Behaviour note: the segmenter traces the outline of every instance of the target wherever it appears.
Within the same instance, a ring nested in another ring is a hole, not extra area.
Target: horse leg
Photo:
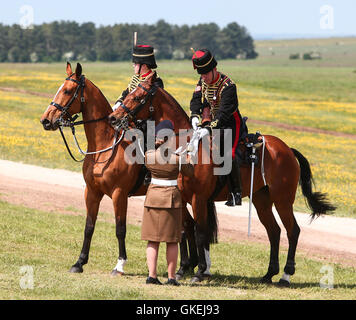
[[[116,189],[113,193],[112,197],[114,208],[115,213],[116,229],[116,236],[118,240],[119,251],[119,255],[117,263],[113,270],[111,274],[114,275],[120,274],[120,275],[124,274],[124,267],[127,261],[126,246],[125,247],[126,227],[127,205],[128,200],[128,196],[119,189]]]
[[[83,267],[88,261],[89,257],[89,253],[92,236],[94,232],[95,225],[99,208],[100,202],[103,196],[102,193],[92,191],[90,188],[86,187],[85,192],[85,199],[87,211],[86,223],[85,228],[84,235],[84,239],[82,249],[78,261],[71,267],[70,272],[75,273],[79,273],[83,272]]]
[[[180,243],[180,257],[181,255],[180,267],[176,275],[178,280],[183,278],[186,273],[191,271],[194,272],[194,268],[197,266],[198,262],[197,250],[195,242],[194,233],[194,221],[190,215],[190,214],[185,206],[183,209],[183,222],[184,230],[182,233],[182,239]],[[188,250],[188,245],[189,247],[189,253]]]
[[[201,197],[193,197],[192,205],[194,214],[194,218],[196,222],[195,227],[195,238],[198,251],[198,270],[192,279],[192,283],[193,282],[201,281],[204,277],[204,272],[206,276],[211,276],[210,271],[206,269],[211,265],[210,261],[209,246],[210,243],[217,243],[217,222],[216,211],[214,202],[208,200]]]
[[[195,226],[195,241],[197,246],[198,258],[198,269],[191,280],[191,282],[199,282],[203,280],[204,278],[204,272],[206,271],[207,267],[206,254],[206,250],[209,248],[208,243],[206,235],[206,228],[205,228],[201,225],[197,223]]]
[[[289,203],[275,202],[275,205],[283,224],[287,231],[287,235],[289,244],[287,260],[286,264],[284,268],[284,273],[282,277],[279,282],[279,286],[290,287],[290,276],[295,274],[295,255],[299,236],[300,232],[300,229],[294,216],[293,211],[293,205]]]
[[[189,218],[191,219],[190,215],[186,207],[183,206],[182,211],[182,222],[183,228],[181,240],[179,247],[180,247],[180,267],[176,274],[177,281],[178,280],[180,280],[184,278],[184,274],[189,270],[189,257],[187,243],[187,234],[190,223]]]
[[[261,222],[264,226],[267,232],[270,244],[270,258],[268,270],[266,274],[262,277],[261,282],[264,283],[272,283],[272,276],[279,274],[279,250],[280,236],[281,230],[279,226],[276,221],[272,211],[272,206],[273,204],[270,196],[268,187],[265,187],[253,194],[253,203],[257,211],[258,216]]]
[[[178,271],[176,273],[176,279],[179,280],[183,279],[184,277],[184,275],[189,268],[189,260],[187,244],[187,240],[186,236],[185,231],[183,231],[179,248],[180,248],[180,267]]]
[[[212,275],[210,271],[211,264],[210,253],[210,246],[211,245],[207,244],[204,250],[206,263],[206,269],[203,274],[204,277],[211,277]]]

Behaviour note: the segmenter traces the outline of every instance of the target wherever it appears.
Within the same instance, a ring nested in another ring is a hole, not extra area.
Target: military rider
[[[192,59],[194,69],[201,75],[194,92],[190,104],[191,115],[190,120],[193,127],[196,130],[198,126],[206,126],[212,129],[232,129],[233,140],[232,147],[232,167],[228,184],[230,193],[228,201],[225,204],[229,206],[241,205],[241,195],[242,191],[239,161],[236,152],[238,142],[241,132],[243,122],[238,107],[238,101],[236,85],[229,77],[217,71],[217,62],[211,52],[205,48],[194,52]]]
[[[154,53],[154,47],[147,45],[138,45],[133,47],[132,61],[134,70],[134,74],[127,88],[123,91],[121,95],[117,100],[113,108],[115,110],[119,107],[129,93],[133,91],[138,85],[140,83],[144,82],[147,78],[152,76],[155,77],[154,84],[162,89],[164,87],[163,82],[158,75],[156,71],[152,70],[157,68]]]

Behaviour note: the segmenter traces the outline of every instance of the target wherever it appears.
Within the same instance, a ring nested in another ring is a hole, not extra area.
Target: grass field
[[[106,213],[100,213],[92,244],[90,260],[83,274],[69,274],[68,270],[78,257],[82,243],[84,220],[83,214],[65,215],[39,211],[0,202],[0,299],[220,299],[355,299],[356,270],[320,260],[312,260],[297,253],[297,272],[292,278],[292,289],[285,289],[259,284],[258,280],[266,271],[269,254],[268,246],[248,243],[221,243],[211,248],[214,279],[197,286],[190,286],[188,278],[180,288],[162,287],[158,288],[143,285],[147,274],[145,259],[145,243],[140,239],[138,227],[128,225],[127,246],[129,262],[126,267],[127,276],[114,278],[109,273],[116,263],[117,251],[115,227]],[[219,61],[219,69],[229,75],[238,85],[240,108],[242,115],[254,119],[327,130],[356,136],[356,38],[322,39],[283,41],[256,41],[256,47],[260,55],[256,61]],[[46,132],[39,123],[39,119],[66,76],[64,62],[53,64],[0,64],[0,158],[54,168],[63,168],[80,172],[81,166],[73,162],[68,155],[58,132]],[[317,191],[328,193],[330,198],[338,207],[336,215],[356,218],[356,138],[283,129],[269,124],[260,125],[249,121],[249,131],[276,135],[292,147],[297,149],[309,159],[315,179]],[[132,74],[131,63],[91,63],[83,62],[84,74],[100,88],[112,104],[127,85]],[[166,89],[188,110],[191,96],[198,78],[189,61],[158,61],[159,67],[158,71],[164,81]],[[334,271],[334,290],[320,289],[321,268],[327,264]],[[34,288],[25,290],[20,287],[22,265],[33,267]],[[312,50],[321,51],[323,60],[308,61],[288,59],[290,53],[303,53]],[[165,282],[166,273],[164,253],[166,248],[161,247],[158,275]],[[307,211],[303,198],[299,189],[294,209],[300,211]],[[81,144],[85,148],[84,131],[77,129]],[[282,271],[287,253],[282,249],[280,260]]]
[[[281,41],[259,41],[255,43],[260,55],[257,60],[247,61],[221,61],[218,66],[221,71],[227,73],[238,85],[239,102],[242,115],[254,119],[326,130],[334,132],[356,135],[356,67],[353,58],[356,54],[356,38],[334,38],[328,39]],[[68,155],[58,132],[45,132],[38,121],[65,77],[65,62],[55,64],[0,64],[0,87],[22,92],[0,91],[0,158],[51,167],[64,168],[80,172],[81,167],[73,162]],[[336,215],[356,217],[356,173],[355,169],[356,140],[349,136],[339,136],[296,131],[277,128],[272,125],[260,125],[249,121],[248,125],[251,132],[259,131],[263,134],[271,134],[279,137],[292,147],[297,149],[309,159],[313,170],[317,189],[328,194],[338,207]],[[84,74],[100,88],[112,104],[128,83],[132,74],[131,63],[89,63],[83,62]],[[167,90],[178,100],[185,110],[189,110],[189,104],[198,76],[193,69],[190,61],[159,61],[159,73],[163,79]],[[311,61],[297,60],[289,60],[289,54],[295,52],[306,52],[314,49],[322,52],[324,59]],[[296,202],[296,209],[302,211],[308,210],[299,192]],[[77,131],[83,148],[85,144],[83,131],[80,127]]]
[[[84,274],[72,274],[67,271],[78,257],[81,247],[85,217],[79,213],[75,216],[38,211],[5,203],[0,201],[0,241],[1,245],[0,260],[0,299],[109,299],[194,300],[227,299],[234,300],[257,299],[318,299],[322,300],[335,299],[355,299],[356,273],[354,269],[320,260],[311,260],[299,253],[296,260],[296,273],[292,278],[292,285],[290,289],[282,289],[275,286],[259,284],[259,278],[266,272],[269,256],[268,246],[248,243],[220,243],[211,247],[212,269],[213,279],[194,286],[189,285],[189,278],[181,282],[182,286],[175,288],[166,286],[154,287],[144,284],[147,273],[145,257],[145,242],[140,240],[140,229],[129,224],[127,235],[128,262],[126,266],[127,276],[111,277],[110,272],[116,263],[117,251],[117,243],[115,235],[115,225],[109,221],[110,217],[105,213],[100,213],[92,243],[89,263],[84,268]],[[167,278],[165,256],[165,246],[161,246],[159,257],[158,277],[164,282]],[[329,268],[334,274],[333,290],[320,287],[322,279],[326,275],[321,272],[322,268]],[[33,269],[33,287],[27,280],[31,273],[24,274],[20,272],[24,265]],[[280,256],[281,270],[285,262],[286,253],[283,249]],[[277,275],[273,281],[280,280]]]

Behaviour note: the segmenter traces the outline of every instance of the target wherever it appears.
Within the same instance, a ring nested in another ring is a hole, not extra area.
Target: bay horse
[[[119,254],[117,264],[112,271],[113,275],[124,273],[124,268],[127,258],[125,240],[127,207],[129,192],[134,192],[134,195],[144,195],[147,188],[142,184],[139,188],[135,184],[139,177],[142,165],[136,164],[129,164],[124,161],[124,155],[125,149],[131,142],[124,139],[122,141],[113,143],[116,133],[107,120],[108,116],[112,111],[110,104],[100,90],[89,80],[84,77],[81,66],[78,62],[75,72],[72,71],[71,63],[67,63],[66,72],[68,76],[51,103],[42,116],[40,121],[45,130],[57,130],[63,122],[69,121],[74,124],[73,115],[82,112],[83,120],[78,123],[83,124],[87,141],[87,153],[84,159],[82,170],[86,186],[84,195],[87,212],[83,244],[79,258],[75,264],[71,267],[70,272],[78,273],[83,271],[83,266],[88,262],[90,246],[94,230],[100,203],[105,194],[112,199],[115,216],[116,228],[116,236],[118,240]]]
[[[281,230],[275,219],[272,210],[274,204],[286,230],[289,243],[288,254],[283,276],[278,283],[282,286],[290,286],[290,276],[295,273],[295,256],[300,230],[293,212],[293,208],[298,182],[300,182],[303,194],[312,212],[312,218],[326,214],[336,209],[326,199],[325,195],[312,190],[312,174],[308,160],[298,151],[290,148],[276,136],[264,135],[265,143],[265,152],[264,161],[266,186],[260,170],[255,167],[253,190],[253,203],[257,211],[259,219],[266,229],[270,243],[270,259],[267,273],[261,279],[261,283],[272,283],[272,277],[279,273],[279,247]],[[208,164],[202,163],[204,149],[200,143],[198,151],[198,162],[194,167],[194,178],[180,176],[179,184],[184,200],[191,204],[195,223],[194,229],[199,261],[198,270],[191,281],[201,281],[207,265],[206,254],[209,244],[216,242],[217,228],[217,223],[214,219],[215,209],[214,201],[227,200],[228,189],[225,184],[215,196],[218,178],[213,172],[215,165],[212,161]],[[168,118],[173,122],[175,128],[191,128],[188,116],[176,100],[163,89],[154,87],[152,79],[148,79],[145,83],[140,84],[123,102],[122,106],[113,112],[109,117],[109,121],[116,127],[126,123],[126,125],[138,119],[152,119],[157,123]],[[241,176],[243,189],[242,197],[249,196],[251,171],[251,166],[241,166]]]

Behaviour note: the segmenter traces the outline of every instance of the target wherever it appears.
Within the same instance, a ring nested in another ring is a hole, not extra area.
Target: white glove
[[[193,117],[191,121],[193,129],[196,130],[198,129],[198,125],[200,121],[198,117]]]
[[[207,135],[211,134],[210,133],[209,130],[205,128],[201,128],[200,133],[200,139],[201,139]]]
[[[120,101],[118,102],[114,105],[112,109],[114,110],[112,111],[114,111],[121,106],[122,103]]]

